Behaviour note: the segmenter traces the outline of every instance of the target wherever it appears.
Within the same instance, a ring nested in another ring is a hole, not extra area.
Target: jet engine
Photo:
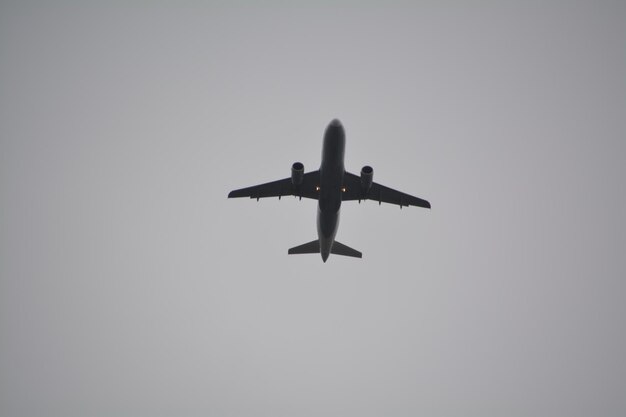
[[[361,171],[360,177],[361,179],[361,185],[364,196],[368,192],[372,185],[373,181],[373,168],[370,166],[364,166]]]
[[[296,162],[292,164],[291,173],[291,178],[292,184],[297,186],[301,184],[303,180],[304,172],[304,165],[300,162]]]

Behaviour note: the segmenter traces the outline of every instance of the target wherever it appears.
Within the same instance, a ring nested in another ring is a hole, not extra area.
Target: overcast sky
[[[170,2],[4,2],[0,3],[0,415],[9,417],[212,416],[484,416],[626,416],[626,4],[621,1],[465,1],[397,2],[393,5],[252,3]],[[289,176],[291,163],[301,160],[308,171],[319,168],[323,129],[336,116],[346,128],[346,169],[357,174],[363,165],[372,165],[377,182],[429,200],[433,210],[351,202],[344,203],[337,240],[363,252],[363,260],[332,255],[325,265],[319,255],[287,256],[287,249],[316,238],[316,201],[226,199],[229,190]]]

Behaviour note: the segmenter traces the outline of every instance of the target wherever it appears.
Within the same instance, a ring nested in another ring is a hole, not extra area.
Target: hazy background
[[[613,416],[626,415],[626,185],[626,8],[624,2],[468,1],[322,4],[173,2],[4,2],[0,3],[0,416],[17,416]],[[433,210],[345,203],[337,240],[364,252],[363,260],[332,256],[325,265],[319,256],[287,256],[287,248],[315,239],[315,201],[226,199],[229,190],[289,176],[291,162],[302,161],[308,171],[319,167],[323,130],[332,117],[341,118],[347,133],[346,166],[352,173],[371,163],[376,181],[432,201]]]

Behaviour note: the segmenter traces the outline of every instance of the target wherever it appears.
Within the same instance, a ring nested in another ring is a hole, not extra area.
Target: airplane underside
[[[364,165],[359,176],[346,171],[344,167],[345,134],[341,121],[334,119],[326,128],[322,150],[322,160],[319,170],[305,173],[303,164],[299,162],[292,164],[291,177],[254,186],[231,191],[227,197],[248,197],[258,200],[265,197],[279,197],[290,195],[297,197],[318,200],[317,227],[318,239],[289,249],[287,254],[299,254],[320,253],[324,263],[331,254],[358,258],[362,258],[362,253],[335,240],[339,222],[341,204],[345,201],[370,200],[392,204],[402,207],[415,206],[431,209],[428,201],[395,190],[373,181],[373,168]]]

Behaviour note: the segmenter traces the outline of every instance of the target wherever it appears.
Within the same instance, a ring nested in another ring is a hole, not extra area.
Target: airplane
[[[344,167],[345,133],[343,126],[337,118],[330,122],[325,131],[323,142],[321,166],[317,171],[304,173],[304,165],[300,162],[293,163],[291,169],[291,177],[250,187],[234,190],[228,194],[228,198],[247,197],[254,199],[289,196],[318,200],[317,221],[318,239],[289,249],[287,254],[321,254],[324,264],[331,254],[362,258],[362,253],[335,240],[338,226],[342,201],[363,200],[371,200],[399,205],[401,207],[416,206],[430,209],[431,205],[428,201],[389,188],[373,181],[373,167],[364,165],[359,176],[346,171]]]

